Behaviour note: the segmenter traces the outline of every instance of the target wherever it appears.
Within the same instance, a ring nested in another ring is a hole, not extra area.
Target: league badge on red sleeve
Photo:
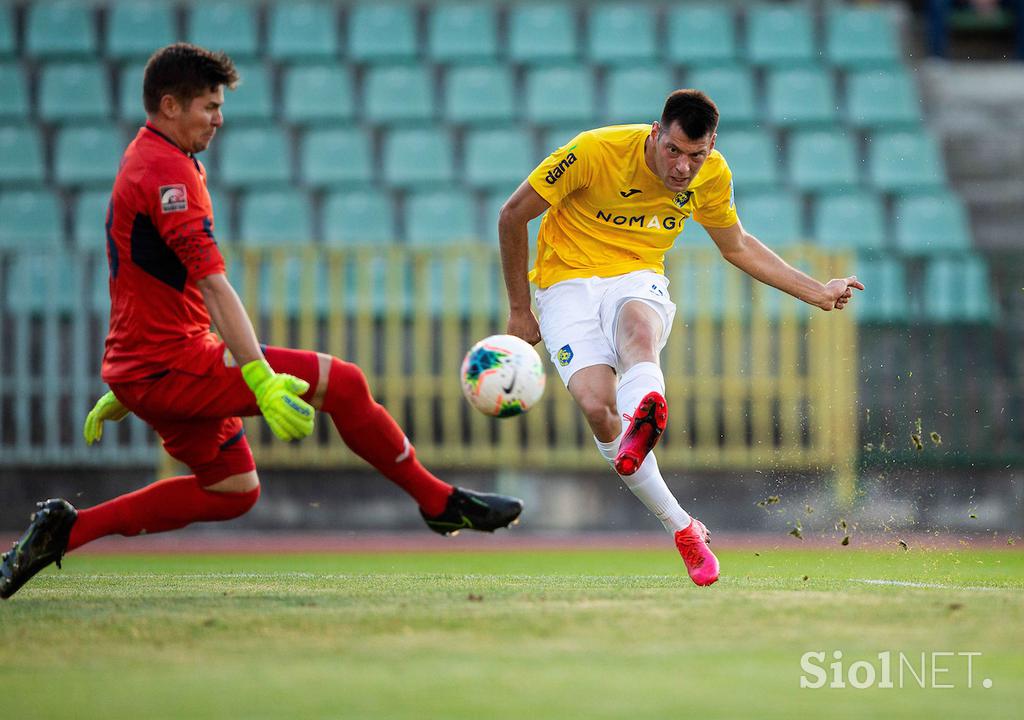
[[[159,190],[162,213],[180,212],[188,209],[186,186],[183,184],[174,184],[170,185],[160,186]]]

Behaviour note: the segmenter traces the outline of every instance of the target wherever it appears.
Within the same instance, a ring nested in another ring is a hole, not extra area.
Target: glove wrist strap
[[[265,359],[261,358],[250,362],[241,367],[241,371],[244,379],[247,384],[252,391],[257,395],[257,389],[267,380],[275,374]]]

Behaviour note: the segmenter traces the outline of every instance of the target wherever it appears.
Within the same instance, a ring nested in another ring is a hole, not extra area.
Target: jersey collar
[[[148,130],[156,135],[160,138],[168,143],[191,159],[194,159],[192,153],[187,152],[169,137],[157,129],[147,122],[144,126],[144,129]]]

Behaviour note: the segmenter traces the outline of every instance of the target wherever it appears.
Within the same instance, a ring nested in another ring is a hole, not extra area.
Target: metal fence
[[[464,352],[475,340],[503,329],[507,311],[496,248],[475,244],[435,248],[384,246],[351,248],[297,247],[267,249],[235,248],[229,255],[230,274],[265,343],[323,350],[361,365],[377,397],[399,419],[424,459],[436,467],[571,469],[601,466],[584,421],[552,369],[545,401],[522,419],[496,420],[477,414],[462,400],[458,372]],[[850,314],[821,312],[750,280],[711,250],[676,250],[669,255],[667,272],[678,308],[676,323],[663,356],[671,418],[658,458],[664,468],[820,468],[849,476],[858,449],[856,412],[857,336]],[[86,448],[79,434],[84,414],[104,388],[98,377],[107,317],[105,257],[95,253],[20,253],[2,256],[3,347],[0,353],[0,460],[3,464],[92,465],[134,465],[158,462],[154,436],[136,419],[110,428],[100,447]],[[337,438],[330,422],[320,422],[316,437],[294,446],[276,442],[257,418],[247,425],[260,465],[299,468],[361,464]],[[786,258],[820,277],[829,277],[844,260],[806,246],[789,250]]]

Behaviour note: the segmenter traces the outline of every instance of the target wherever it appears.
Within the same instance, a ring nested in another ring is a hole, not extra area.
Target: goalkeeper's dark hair
[[[163,96],[169,94],[185,107],[196,97],[221,85],[233,90],[239,80],[239,75],[230,57],[222,52],[213,52],[189,43],[175,43],[157,50],[149,59],[145,67],[143,85],[143,101],[147,113],[156,113],[159,109],[160,101]]]
[[[674,122],[691,140],[697,140],[716,132],[719,119],[719,112],[715,103],[703,91],[692,89],[681,89],[673,92],[667,98],[660,121],[663,131],[668,131]]]

